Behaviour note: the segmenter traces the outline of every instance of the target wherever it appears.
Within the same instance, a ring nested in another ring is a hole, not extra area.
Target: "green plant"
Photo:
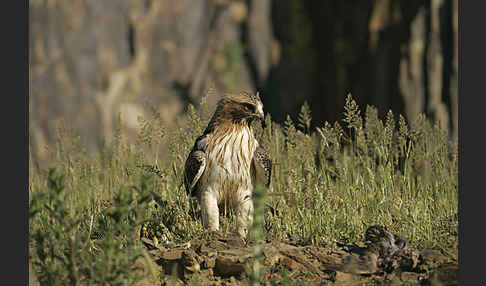
[[[269,151],[274,162],[270,187],[265,192],[262,217],[259,200],[255,197],[255,222],[258,226],[258,239],[291,240],[296,244],[328,244],[334,241],[347,242],[362,240],[362,236],[367,227],[374,224],[386,225],[390,230],[404,237],[410,246],[416,248],[430,247],[457,250],[458,204],[458,147],[439,126],[422,115],[409,123],[401,116],[389,112],[380,120],[377,109],[368,105],[363,113],[352,97],[348,95],[342,122],[325,122],[314,130],[310,129],[311,114],[307,107],[303,106],[295,124],[289,116],[282,125],[272,121],[270,116],[266,116],[266,129],[255,132],[260,142]],[[134,261],[141,256],[136,236],[143,225],[147,231],[141,234],[151,239],[155,236],[163,243],[179,244],[201,236],[200,207],[186,193],[182,183],[182,172],[186,156],[195,140],[206,126],[209,116],[202,116],[201,110],[215,110],[206,106],[205,100],[198,109],[191,107],[174,128],[168,128],[155,111],[149,119],[142,119],[138,139],[131,141],[123,131],[120,120],[111,137],[105,139],[101,153],[88,154],[75,132],[60,124],[56,148],[49,148],[51,163],[57,169],[45,169],[36,162],[30,162],[29,187],[29,257],[41,284],[129,284],[135,281]],[[221,230],[234,230],[234,221],[230,218],[221,220]],[[254,272],[253,282],[264,276],[264,272]]]
[[[251,285],[261,285],[262,273],[261,265],[261,261],[263,257],[263,250],[260,244],[263,237],[264,213],[264,207],[265,193],[267,190],[264,186],[258,185],[255,189],[253,193],[254,215],[253,222],[250,231],[252,237],[255,242],[253,249],[253,257],[252,274],[250,278]]]
[[[37,273],[41,284],[54,285],[78,285],[86,283],[90,284],[133,285],[140,279],[139,275],[133,274],[135,260],[141,256],[141,252],[135,232],[144,221],[148,202],[151,200],[152,183],[148,177],[142,175],[139,187],[126,188],[122,187],[114,198],[114,203],[111,207],[98,214],[98,226],[103,231],[98,239],[91,237],[94,212],[92,213],[90,222],[85,214],[87,210],[79,205],[74,213],[69,210],[66,203],[65,180],[66,176],[51,168],[48,173],[48,188],[46,192],[38,192],[34,194],[30,204],[30,214],[31,254],[34,266],[38,269]]]

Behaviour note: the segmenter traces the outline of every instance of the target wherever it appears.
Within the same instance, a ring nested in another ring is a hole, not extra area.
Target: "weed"
[[[298,238],[300,244],[326,244],[334,241],[347,242],[360,240],[367,227],[376,224],[385,225],[392,231],[406,238],[411,247],[455,248],[457,244],[458,210],[458,150],[440,127],[422,115],[410,123],[390,111],[382,121],[375,107],[367,106],[363,116],[353,97],[347,96],[343,122],[325,123],[314,130],[310,129],[311,114],[307,106],[303,106],[296,126],[289,116],[282,126],[266,117],[266,129],[256,132],[260,141],[270,153],[274,164],[270,187],[266,192],[262,210],[255,204],[255,222],[260,224],[258,237],[272,239]],[[208,115],[202,116],[200,110],[213,110],[205,105],[205,99],[198,110],[190,106],[188,112],[174,129],[166,128],[156,111],[150,119],[140,118],[139,138],[132,144],[117,127],[111,139],[106,141],[100,154],[87,154],[78,136],[60,123],[58,130],[57,147],[49,149],[54,169],[45,170],[32,161],[29,182],[30,207],[29,230],[30,259],[41,283],[50,285],[63,284],[132,284],[137,280],[133,272],[134,262],[141,254],[137,241],[140,229],[145,226],[142,236],[155,237],[162,243],[168,242],[179,243],[201,235],[200,208],[186,193],[182,185],[182,174],[185,159],[195,139],[207,125]],[[221,220],[221,230],[231,230],[234,223],[231,218]],[[253,281],[258,281],[258,269],[254,274]]]

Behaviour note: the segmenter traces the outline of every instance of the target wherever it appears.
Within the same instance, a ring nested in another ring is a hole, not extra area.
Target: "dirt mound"
[[[396,285],[404,284],[411,285],[457,285],[458,264],[456,259],[445,252],[427,249],[421,251],[407,247],[405,241],[382,227],[376,226],[367,230],[365,242],[348,245],[336,243],[318,247],[313,245],[299,246],[283,241],[267,241],[256,244],[243,241],[237,237],[213,233],[204,238],[197,238],[175,248],[164,248],[143,237],[142,240],[148,254],[145,259],[141,259],[140,264],[152,278],[146,278],[138,285],[152,285],[156,282],[165,285],[183,284],[200,285],[247,285],[252,277],[254,261],[258,260],[263,267],[261,273],[261,281],[266,285],[282,284],[286,282],[304,282],[312,285],[316,284],[357,285],[377,284]],[[256,258],[254,249],[257,245],[261,247],[261,255]],[[149,262],[152,267],[147,267]]]

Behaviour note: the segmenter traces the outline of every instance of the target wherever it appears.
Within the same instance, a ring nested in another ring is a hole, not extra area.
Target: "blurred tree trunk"
[[[393,76],[390,72],[390,59],[392,46],[396,35],[389,32],[392,25],[393,4],[391,0],[375,0],[373,3],[373,8],[371,16],[369,20],[369,31],[370,35],[369,42],[369,48],[373,63],[373,71],[371,75],[371,90],[372,97],[369,104],[376,106],[381,113],[386,112],[386,108],[389,104],[388,102],[390,94],[388,92],[388,88],[393,80]]]
[[[119,112],[127,138],[135,138],[138,126],[137,116],[147,116],[151,113],[144,107],[147,102],[159,112],[168,126],[191,104],[197,105],[210,85],[217,95],[208,98],[207,103],[213,107],[222,92],[258,89],[263,96],[265,111],[281,124],[289,113],[295,120],[303,102],[308,101],[312,112],[312,126],[321,126],[323,122],[341,120],[346,94],[351,93],[363,110],[368,105],[377,106],[381,118],[391,109],[395,114],[403,112],[411,123],[419,113],[426,112],[456,139],[458,130],[458,91],[457,0],[374,0],[366,1],[344,0],[155,0],[151,1],[111,0],[74,0],[70,1],[31,1],[29,8],[29,71],[30,83],[29,106],[29,132],[33,153],[41,153],[46,145],[54,145],[57,121],[64,117],[68,126],[77,129],[89,151],[99,151],[102,139],[113,135]]]
[[[319,37],[312,36],[317,34],[324,35],[329,34],[316,29],[307,10],[306,1],[298,0],[284,0],[280,1],[272,1],[272,12],[271,16],[273,21],[272,27],[276,37],[281,45],[281,61],[271,70],[267,80],[263,86],[261,92],[264,96],[265,111],[271,113],[273,119],[283,123],[287,114],[296,114],[300,109],[301,104],[316,93],[316,85],[321,80],[318,78],[319,62],[320,55],[314,47],[314,41],[320,41]],[[332,68],[332,64],[319,66],[321,70]],[[330,49],[323,49],[322,53],[327,54]],[[323,21],[329,21],[330,17],[323,17]]]
[[[443,0],[434,0],[429,2],[422,2],[418,11],[410,23],[410,33],[408,42],[402,48],[402,54],[400,64],[399,82],[400,92],[404,101],[404,112],[409,122],[413,122],[419,113],[427,113],[431,119],[439,123],[442,129],[449,133],[452,138],[457,138],[457,78],[458,74],[457,67],[457,1],[447,2]]]
[[[443,5],[443,0],[432,0],[430,4],[430,29],[429,44],[427,56],[428,84],[429,90],[429,94],[427,110],[434,120],[438,122],[444,131],[449,131],[449,114],[446,106],[442,100],[443,78],[443,69],[444,65],[443,60],[441,37],[440,38],[441,29],[440,10]]]
[[[453,49],[452,72],[450,84],[451,109],[452,123],[452,139],[457,141],[458,137],[458,0],[452,0],[452,15]]]
[[[253,80],[257,87],[261,87],[264,82],[267,78],[272,62],[272,47],[274,43],[271,19],[271,0],[253,0],[247,1],[250,11],[246,27],[247,27],[247,37],[246,41],[248,50],[248,54],[250,57],[249,63],[253,73]]]
[[[178,1],[166,0],[145,1],[117,0],[72,0],[68,1],[31,1],[29,8],[29,71],[30,83],[29,106],[29,131],[33,153],[43,157],[48,154],[40,154],[46,145],[54,146],[56,125],[60,118],[64,118],[67,125],[77,130],[86,146],[88,152],[99,151],[103,140],[112,136],[120,112],[124,135],[131,139],[135,139],[139,116],[148,117],[151,113],[146,104],[158,111],[168,127],[175,122],[176,116],[181,115],[189,104],[198,105],[202,96],[211,85],[219,95],[226,91],[253,90],[254,86],[244,56],[241,26],[248,16],[248,9],[244,1],[182,0]],[[255,33],[253,41],[258,43],[258,37],[269,39],[268,34]],[[262,77],[268,70],[264,54],[261,71]],[[208,99],[208,104],[213,107],[218,97]],[[259,28],[258,18],[252,27]]]
[[[424,79],[423,64],[424,66],[425,34],[425,9],[422,7],[411,24],[411,32],[409,44],[405,49],[409,53],[405,53],[402,58],[400,64],[400,76],[399,83],[405,106],[405,114],[407,119],[412,120],[417,117],[417,115],[423,112],[425,104]]]

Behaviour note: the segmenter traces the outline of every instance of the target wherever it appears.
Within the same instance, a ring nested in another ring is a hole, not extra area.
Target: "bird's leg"
[[[201,193],[200,201],[202,218],[203,227],[213,231],[219,230],[219,211],[217,203],[217,194],[210,188],[209,188]]]
[[[251,196],[251,190],[239,190],[239,200],[237,214],[237,220],[238,234],[242,237],[246,237],[248,233],[249,228],[253,220],[253,202]]]

